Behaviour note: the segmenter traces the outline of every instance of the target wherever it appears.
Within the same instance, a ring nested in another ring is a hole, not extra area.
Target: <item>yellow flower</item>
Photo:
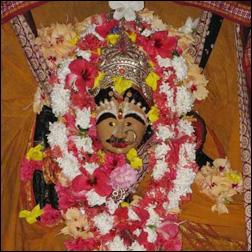
[[[127,156],[127,158],[130,162],[130,166],[131,165],[133,169],[140,169],[142,166],[142,159],[138,157],[137,152],[134,148],[132,148],[128,151]]]
[[[128,36],[133,43],[137,42],[136,41],[136,33],[134,32],[130,33],[131,34],[127,33]]]
[[[93,88],[96,88],[100,86],[100,81],[104,78],[105,74],[103,72],[99,72],[97,77],[95,79]]]
[[[120,36],[117,34],[108,34],[106,38],[106,39],[110,44],[115,45],[117,42]]]
[[[119,94],[121,94],[125,91],[132,86],[132,81],[125,79],[123,77],[117,76],[119,77],[113,77],[112,79],[114,82],[115,91]]]
[[[120,205],[122,207],[129,207],[130,204],[127,202],[121,202]]]
[[[157,81],[161,78],[154,72],[150,72],[146,78],[145,80],[147,85],[151,87],[153,90],[154,91],[156,90],[157,86]]]
[[[40,209],[40,205],[39,204],[35,206],[31,211],[25,210],[20,211],[19,214],[19,218],[25,218],[28,223],[31,224],[35,223],[37,221],[37,217],[41,216],[43,213],[44,212],[43,209]]]
[[[97,154],[98,154],[99,160],[102,165],[105,161],[105,153],[103,151],[99,150]]]
[[[43,159],[45,155],[41,150],[43,149],[43,146],[40,144],[34,147],[31,147],[28,151],[26,155],[26,158],[29,160],[34,160],[38,161]]]
[[[69,44],[74,46],[78,41],[80,38],[80,37],[81,36],[77,35],[69,40],[68,41]]]
[[[151,67],[154,68],[154,66],[155,66],[153,61],[149,60],[148,62]]]
[[[152,106],[150,111],[149,111],[147,115],[151,123],[152,121],[152,123],[158,120],[159,118],[159,111],[157,107],[156,106],[155,104],[154,106]]]
[[[227,177],[231,182],[235,184],[239,184],[241,181],[241,175],[237,173],[239,172],[234,171],[229,172],[225,173],[225,177]]]

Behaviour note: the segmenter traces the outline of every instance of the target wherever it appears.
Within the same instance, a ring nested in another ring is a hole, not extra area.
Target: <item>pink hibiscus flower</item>
[[[110,173],[111,171],[117,167],[121,167],[122,166],[126,163],[125,156],[122,154],[116,154],[108,152],[105,156],[105,160],[104,164],[102,168],[106,173]]]
[[[169,37],[166,31],[160,31],[151,35],[150,37],[146,38],[142,36],[138,36],[138,40],[137,41],[152,58],[154,58],[158,55],[159,55],[164,58],[172,58],[172,54],[175,49],[176,49],[177,45],[177,41],[176,37]]]
[[[91,96],[85,91],[81,92],[72,92],[71,97],[71,101],[72,105],[78,107],[79,109],[83,109],[85,107],[91,107],[92,110],[95,106],[95,105]]]
[[[114,19],[113,19],[109,21],[105,21],[102,25],[96,27],[96,32],[101,36],[104,38],[105,38],[110,31],[115,27],[118,25],[118,21]]]
[[[43,224],[51,226],[50,225],[58,224],[57,223],[59,222],[61,215],[60,211],[56,209],[52,208],[50,204],[45,204],[47,205],[43,208],[44,212],[41,216],[40,218],[41,218],[40,220]]]
[[[24,158],[21,163],[21,167],[20,174],[21,181],[25,181],[24,182],[32,179],[33,174],[35,170],[41,170],[42,168],[42,161],[28,160],[25,158]]]
[[[92,175],[87,173],[86,171],[83,171],[83,174],[77,176],[72,182],[72,190],[76,193],[81,193],[81,195],[83,191],[88,191],[92,189],[94,189],[96,193],[103,197],[106,196],[110,195],[112,191],[112,187],[109,184],[109,177],[100,169],[96,169]]]
[[[71,86],[74,81],[76,86],[80,92],[85,92],[86,88],[90,88],[93,86],[94,80],[97,74],[97,70],[94,66],[84,59],[76,59],[69,64],[69,68],[71,72],[71,73],[67,75],[66,80],[66,84],[67,86]]]
[[[78,47],[82,50],[94,50],[100,47],[104,46],[104,42],[100,41],[97,37],[92,34],[87,34],[89,35],[86,35],[84,39],[80,40],[77,45],[77,47]]]
[[[59,209],[63,210],[67,210],[69,207],[73,207],[77,203],[76,200],[72,194],[71,189],[68,187],[64,187],[59,184],[58,183],[55,187],[56,191],[58,195],[59,201],[58,200],[59,205]]]
[[[98,241],[93,238],[83,239],[79,237],[79,238],[72,240],[65,241],[64,244],[68,251],[90,251],[97,250],[98,242]]]

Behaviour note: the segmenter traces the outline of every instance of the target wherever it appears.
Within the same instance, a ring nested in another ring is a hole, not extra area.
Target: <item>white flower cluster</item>
[[[76,114],[76,122],[75,124],[78,129],[78,126],[82,128],[83,129],[88,129],[90,126],[90,117],[91,115],[90,108],[83,108],[82,110],[78,109],[75,110]]]
[[[62,116],[67,113],[70,103],[70,90],[64,89],[64,86],[60,84],[55,84],[50,95],[51,97],[51,104],[53,113],[58,117],[58,116]]]
[[[88,153],[91,154],[93,153],[92,141],[93,140],[89,137],[74,136],[72,137],[75,144],[78,150],[78,151],[83,150],[83,151]]]
[[[50,133],[49,133],[47,137],[48,141],[51,147],[59,146],[63,151],[67,149],[67,140],[68,142],[67,135],[67,130],[66,125],[60,122],[53,122],[55,123],[50,123],[49,128]]]
[[[188,163],[195,161],[196,153],[196,144],[194,143],[188,143],[186,142],[180,146],[179,155],[179,164],[177,164],[181,167],[185,167]]]
[[[192,110],[193,104],[194,99],[193,98],[192,94],[183,86],[179,86],[178,88],[177,86],[176,103],[176,110],[179,116],[183,115]]]
[[[91,176],[95,170],[99,167],[99,165],[95,163],[86,163],[84,166],[85,170],[88,171],[88,172]]]
[[[119,202],[117,203],[116,204],[112,198],[110,198],[110,199],[106,201],[106,205],[110,214],[114,214],[117,208],[118,208]]]
[[[177,175],[175,180],[174,181],[174,187],[172,191],[170,191],[168,195],[169,203],[166,210],[168,210],[168,211],[174,208],[178,208],[179,207],[180,197],[182,196],[186,196],[187,193],[191,193],[192,192],[191,188],[191,184],[192,184],[196,175],[196,174],[192,169],[184,168],[179,168],[177,171]]]
[[[183,134],[181,133],[188,135],[188,136],[192,136],[192,135],[194,131],[194,129],[191,122],[187,120],[181,119],[180,119],[177,127],[178,127],[180,134]]]
[[[158,180],[162,178],[164,174],[168,171],[168,167],[167,162],[164,161],[166,160],[157,160],[157,161],[153,169],[152,176],[155,179],[153,180]]]
[[[78,48],[77,49],[75,52],[77,57],[78,56],[81,57],[86,60],[89,61],[90,61],[91,54],[90,50],[82,50]]]
[[[155,155],[156,159],[163,159],[166,155],[167,153],[170,149],[170,147],[164,143],[160,143],[162,144],[157,144],[155,148]]]
[[[194,20],[190,17],[188,17],[184,25],[177,30],[186,34],[190,34],[192,33],[194,29],[196,29],[197,26],[199,21],[199,18],[198,18],[193,21]]]
[[[96,193],[94,189],[93,189],[89,191],[88,191],[85,196],[86,196],[88,203],[89,206],[93,207],[97,205],[101,205],[105,203],[106,201],[106,197],[103,197]]]
[[[57,76],[59,80],[60,84],[65,85],[65,79],[67,75],[71,73],[71,72],[68,66],[69,66],[69,64],[74,60],[73,59],[68,59],[70,58],[63,60],[59,65],[59,67],[57,71]]]
[[[100,232],[103,235],[107,234],[113,227],[114,221],[114,217],[106,213],[100,213],[93,218],[94,224],[96,227]]]
[[[126,246],[125,246],[123,241],[119,236],[115,236],[113,240],[114,241],[109,242],[107,246],[108,246],[109,251],[128,251]]]
[[[160,93],[164,93],[167,97],[167,102],[166,106],[171,109],[172,112],[175,112],[176,110],[176,108],[174,102],[174,91],[167,83],[163,82],[160,87]]]
[[[172,65],[175,70],[177,78],[178,81],[182,81],[182,80],[186,79],[188,70],[188,67],[187,67],[185,59],[181,56],[177,57],[176,55],[175,57],[173,57],[172,61]]]
[[[158,128],[158,130],[156,134],[157,134],[157,137],[163,141],[165,141],[169,139],[174,137],[175,135],[174,136],[175,132],[174,134],[174,128],[167,126],[159,125]]]
[[[58,158],[57,161],[60,167],[61,168],[64,175],[71,180],[75,178],[77,175],[81,174],[80,170],[78,169],[80,168],[79,165],[78,161],[71,152],[65,152],[62,158]]]
[[[134,241],[128,249],[128,251],[146,251],[145,247],[141,245],[136,241]]]

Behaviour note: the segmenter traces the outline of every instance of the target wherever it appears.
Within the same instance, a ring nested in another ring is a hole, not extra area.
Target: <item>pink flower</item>
[[[156,230],[165,240],[168,240],[173,238],[176,237],[179,231],[179,229],[178,224],[174,222],[169,220],[165,220]]]
[[[81,109],[83,109],[85,107],[89,107],[94,108],[95,106],[93,99],[86,91],[82,91],[84,92],[73,92],[71,95],[71,101],[72,105],[77,107]]]
[[[122,154],[116,154],[109,152],[105,154],[105,162],[102,168],[107,174],[107,172],[109,173],[114,169],[117,167],[118,167],[122,166],[126,164],[125,156]]]
[[[87,61],[83,59],[76,59],[69,64],[69,68],[71,72],[66,78],[67,83],[66,83],[69,87],[72,84],[67,82],[73,82],[73,79],[75,79],[75,84],[79,91],[79,92],[83,92],[86,91],[86,88],[90,88],[93,86],[94,80],[97,74],[97,69],[91,64]],[[70,78],[69,76],[70,74]]]
[[[182,240],[179,238],[173,238],[175,239],[170,239],[162,244],[162,247],[164,251],[181,251],[182,247]]]
[[[172,54],[175,49],[176,49],[177,45],[177,41],[176,37],[169,37],[166,31],[160,31],[153,34],[149,37],[147,38],[140,36],[138,36],[138,42],[150,56],[150,57],[154,58],[158,55],[159,55],[164,58],[172,58]]]
[[[34,171],[37,170],[42,170],[42,161],[28,160],[25,158],[24,158],[21,163],[21,168],[20,173],[21,181],[25,181],[24,182],[32,179]]]
[[[127,189],[137,181],[137,174],[138,172],[132,168],[129,164],[124,164],[126,165],[120,166],[118,167],[113,170],[110,175],[111,183],[113,189],[119,189],[117,188]]]
[[[78,42],[77,46],[82,50],[94,50],[100,47],[104,46],[104,42],[100,41],[97,37],[92,34],[89,34],[85,36],[85,38]]]
[[[60,211],[56,209],[52,208],[50,204],[45,204],[47,205],[43,208],[44,212],[41,216],[40,218],[41,218],[40,220],[43,224],[48,225],[53,225],[58,223],[60,219],[61,215]]]
[[[73,207],[77,203],[76,200],[72,194],[71,189],[68,187],[64,187],[59,184],[57,184],[55,188],[58,195],[59,201],[58,200],[59,205],[59,209],[63,210],[67,210],[69,207]]]
[[[96,32],[104,38],[105,38],[110,31],[116,26],[118,25],[118,21],[114,19],[113,19],[109,21],[105,21],[102,25],[96,27]]]
[[[74,114],[70,112],[66,113],[68,114],[65,114],[63,118],[64,118],[66,127],[67,127],[70,132],[70,134],[77,134],[78,130],[79,131],[75,126],[75,120],[76,118]]]
[[[85,239],[79,238],[77,238],[77,239],[65,241],[64,243],[68,251],[90,251],[97,250],[98,244],[99,246],[98,241],[93,238],[89,238],[84,240]]]
[[[83,172],[83,174],[76,176],[72,182],[72,190],[76,193],[81,193],[84,191],[88,191],[92,189],[94,189],[96,193],[100,195],[101,196],[107,196],[111,194],[112,190],[111,186],[109,184],[109,179],[107,175],[100,169],[96,169],[92,175],[88,174],[87,172]]]
[[[91,118],[90,122],[91,126],[88,130],[88,136],[92,138],[96,138],[97,136],[96,123],[96,119],[92,117]]]

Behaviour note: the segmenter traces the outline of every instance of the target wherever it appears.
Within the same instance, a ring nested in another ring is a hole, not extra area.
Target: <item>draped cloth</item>
[[[20,191],[19,166],[22,158],[26,151],[32,127],[36,116],[32,111],[32,103],[37,84],[29,68],[23,51],[9,22],[4,23],[1,32],[2,37],[1,50],[2,57],[1,62],[1,78],[2,90],[1,103],[2,107],[1,140],[2,149],[1,154],[1,211],[2,215],[1,230],[1,250],[23,250],[27,251],[36,250],[65,250],[63,242],[67,237],[59,234],[60,225],[54,228],[43,227],[38,224],[29,225],[22,219],[18,219],[18,212],[23,208],[20,199]],[[196,109],[205,120],[208,128],[207,140],[203,150],[213,159],[219,157],[220,142],[226,156],[230,159],[233,169],[242,171],[240,140],[240,128],[239,101],[237,84],[238,78],[237,70],[238,62],[236,53],[235,32],[235,25],[230,21],[224,20],[212,54],[204,71],[209,80],[209,97],[201,104],[197,105]],[[183,237],[183,250],[244,250],[247,246],[244,205],[243,204],[243,195],[237,196],[234,202],[228,206],[230,213],[222,215],[211,212],[212,202],[198,191],[197,187],[193,184],[193,193],[192,200],[188,203],[183,204],[180,218],[187,221],[180,227]],[[68,3],[64,2],[51,2],[34,9],[33,15],[38,28],[41,24],[45,26],[57,21],[61,22],[72,21],[74,16],[80,20],[93,14],[108,11],[107,3],[101,2],[73,2]],[[173,24],[176,28],[181,26],[188,16],[195,18],[199,16],[201,11],[195,8],[182,6],[166,2],[146,2],[146,7],[160,16],[165,23]]]

